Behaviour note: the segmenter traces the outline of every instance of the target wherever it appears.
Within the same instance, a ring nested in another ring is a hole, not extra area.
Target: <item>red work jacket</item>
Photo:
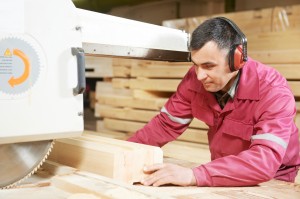
[[[186,130],[190,122],[194,118],[204,121],[209,127],[208,133],[209,147],[211,154],[211,162],[199,166],[193,169],[198,186],[240,186],[255,185],[273,178],[293,182],[297,173],[300,163],[298,130],[293,120],[296,113],[294,97],[285,80],[276,70],[250,59],[241,70],[239,83],[234,98],[229,100],[222,110],[216,100],[214,95],[204,89],[201,82],[197,79],[194,67],[190,69],[178,86],[177,90],[167,102],[158,115],[129,139],[130,141],[157,146],[161,146],[175,139]]]

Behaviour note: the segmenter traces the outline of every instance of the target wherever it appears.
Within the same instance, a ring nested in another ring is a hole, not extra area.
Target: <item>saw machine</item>
[[[0,129],[0,188],[9,188],[30,175],[40,166],[47,157],[53,146],[53,140],[62,138],[79,136],[83,131],[84,126],[83,117],[83,93],[85,89],[85,55],[102,55],[154,60],[179,61],[188,61],[188,35],[181,31],[93,12],[75,8],[71,0],[11,0],[1,2],[0,11],[0,115],[1,122]]]

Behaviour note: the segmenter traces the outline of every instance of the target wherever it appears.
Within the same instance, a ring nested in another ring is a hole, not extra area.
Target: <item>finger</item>
[[[143,171],[146,173],[151,173],[161,169],[164,168],[165,165],[163,164],[154,164],[152,165],[144,166]]]
[[[164,172],[159,172],[157,171],[153,173],[141,181],[142,184],[146,186],[148,186],[152,185],[156,182],[160,180],[161,178],[165,178],[168,174],[169,175],[168,173]]]
[[[173,180],[172,176],[168,175],[169,176],[165,176],[159,179],[152,184],[154,187],[157,187],[168,184],[175,184],[174,182],[174,178]]]

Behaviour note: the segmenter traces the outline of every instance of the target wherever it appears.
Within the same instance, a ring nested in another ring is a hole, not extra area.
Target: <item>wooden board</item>
[[[209,162],[210,162],[211,159],[209,149],[207,144],[203,144],[193,143],[182,141],[174,141],[168,143],[164,146],[162,147],[164,154],[165,157],[169,157],[181,160],[195,163],[202,164]]]
[[[111,95],[103,94],[98,94],[97,100],[99,104],[103,104],[108,105],[119,107],[127,107],[144,109],[153,110],[160,110],[163,106],[167,100],[168,99],[163,98],[159,98],[155,99],[156,98],[146,99],[142,99],[136,98],[129,96],[123,96],[115,94]]]
[[[49,159],[56,162],[73,167],[83,170],[96,173],[105,176],[121,181],[129,183],[139,182],[144,175],[142,171],[144,165],[163,162],[162,161],[163,154],[160,148],[134,143],[96,136],[90,135],[83,135],[83,136],[76,138],[63,139],[57,140]]]
[[[234,21],[247,36],[251,35],[255,35],[264,32],[275,32],[288,30],[299,29],[300,25],[300,17],[299,13],[300,7],[299,5],[292,5],[294,6],[282,7],[277,7],[255,10],[246,11],[229,13],[224,13],[215,15],[205,16],[201,16],[179,19],[163,21],[163,25],[166,26],[179,29],[184,30],[190,33],[200,24],[207,19],[213,17],[222,16],[230,19]]]
[[[85,60],[86,66],[85,73],[86,77],[111,77],[113,76],[112,69],[112,60],[111,58],[103,57],[99,57],[85,56]]]
[[[147,123],[148,122],[138,122],[125,120],[121,120],[106,118],[105,117],[103,121],[104,123],[104,127],[107,129],[115,131],[128,132],[132,134],[136,132],[138,130],[144,127]],[[187,128],[184,133],[177,138],[177,139],[187,141],[199,143],[203,143],[207,144],[208,142],[207,133],[207,129],[201,129]]]
[[[47,160],[42,167],[36,174],[26,180],[17,188],[5,190],[1,190],[0,194],[0,198],[7,199],[36,199],[101,199],[115,199],[132,198],[145,199],[149,198],[164,199],[208,198],[215,199],[240,198],[276,198],[295,199],[300,197],[300,185],[281,181],[272,180],[268,182],[262,183],[256,186],[244,187],[180,187],[171,185],[159,187],[150,187],[138,185],[130,185],[102,176],[93,173],[80,171],[73,168],[58,164]],[[183,166],[191,168],[198,165],[197,164],[175,159],[166,158],[164,162],[174,163]]]
[[[96,113],[99,117],[108,118],[112,118],[117,119],[134,121],[143,122],[149,122],[153,117],[157,115],[161,111],[148,110],[136,109],[125,107],[125,108],[109,106],[105,105],[97,104],[96,107]],[[191,122],[190,127],[196,128],[207,129],[208,129],[208,126],[203,122],[199,120],[195,119]]]

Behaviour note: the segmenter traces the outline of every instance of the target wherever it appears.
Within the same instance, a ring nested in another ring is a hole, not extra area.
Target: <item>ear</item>
[[[240,69],[244,66],[245,62],[243,60],[242,45],[238,45],[235,50],[234,53],[234,66],[235,70],[239,70]]]

